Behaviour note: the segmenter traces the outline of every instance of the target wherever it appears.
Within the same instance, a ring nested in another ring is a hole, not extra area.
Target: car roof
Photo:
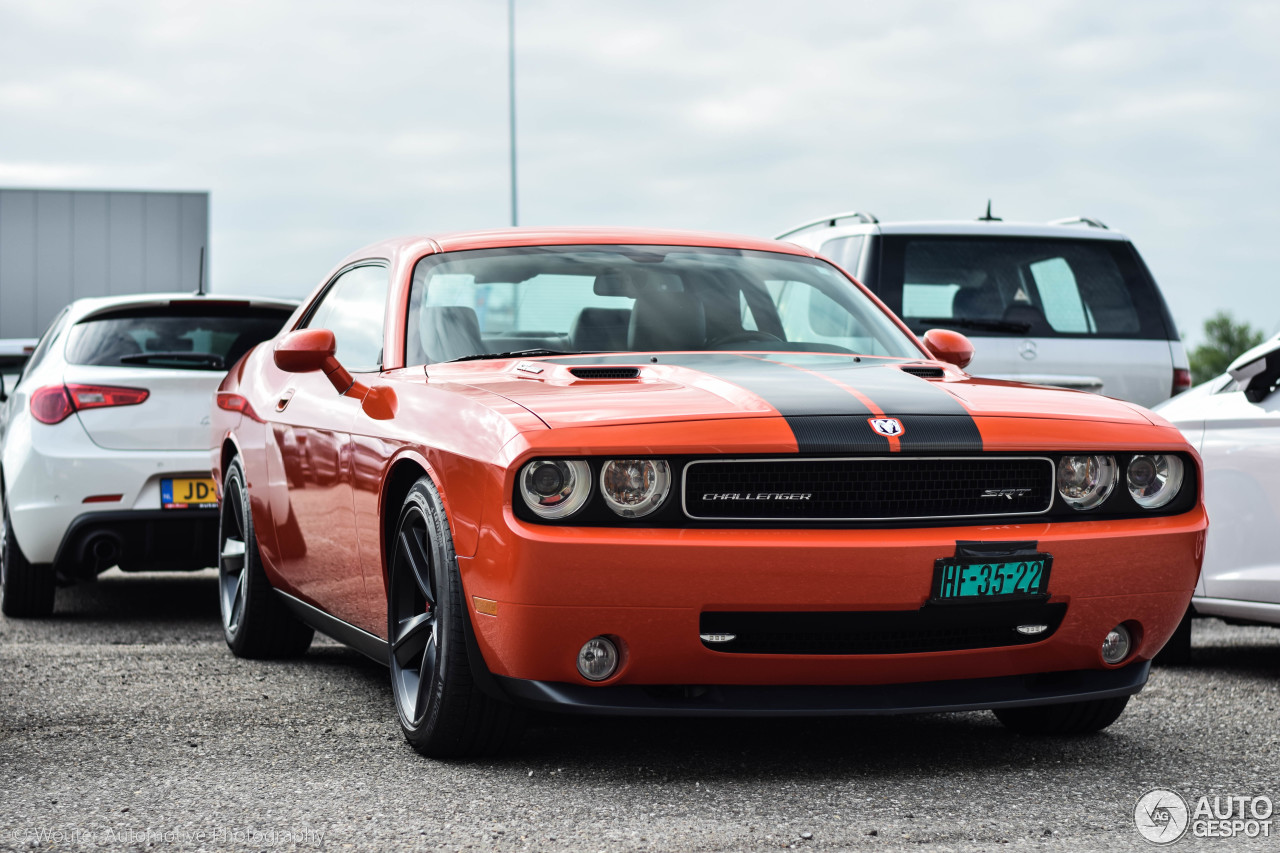
[[[83,298],[73,301],[70,307],[72,316],[79,319],[107,310],[124,307],[139,307],[168,305],[176,303],[207,303],[211,304],[242,303],[251,307],[277,308],[294,311],[300,303],[298,299],[252,296],[242,296],[218,293],[201,295],[186,293],[149,293]]]
[[[864,223],[830,226],[815,226],[787,235],[791,239],[820,234],[826,238],[871,234],[904,235],[1008,236],[1095,240],[1124,241],[1130,239],[1124,234],[1113,230],[1082,225],[1062,225],[1032,222],[923,220],[915,221]]]
[[[703,231],[605,227],[520,227],[399,237],[372,244],[350,254],[342,266],[368,258],[390,258],[408,253],[420,254],[508,247],[562,245],[666,245],[713,248],[726,248],[785,253],[813,257],[812,251],[794,244],[751,236]]]

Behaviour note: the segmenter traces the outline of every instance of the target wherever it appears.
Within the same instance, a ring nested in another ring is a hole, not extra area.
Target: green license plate
[[[970,557],[941,559],[936,562],[933,600],[937,602],[1006,600],[1045,596],[1048,590],[1048,577],[1052,559],[1049,554],[1029,554],[1013,558],[987,559]]]

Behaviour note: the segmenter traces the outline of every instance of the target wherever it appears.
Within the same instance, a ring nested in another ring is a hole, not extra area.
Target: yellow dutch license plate
[[[174,478],[161,480],[161,500],[162,508],[168,510],[208,509],[218,507],[214,484],[212,478]]]

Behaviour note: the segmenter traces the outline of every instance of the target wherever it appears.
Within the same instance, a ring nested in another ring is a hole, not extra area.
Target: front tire
[[[0,518],[0,611],[7,616],[32,618],[47,617],[52,613],[55,595],[55,577],[51,566],[30,564],[17,543],[9,516],[8,503],[6,498]]]
[[[996,709],[992,712],[1008,729],[1021,734],[1065,736],[1090,734],[1100,731],[1115,722],[1121,715],[1129,700],[1128,696],[1068,703],[1012,708]]]
[[[309,647],[314,636],[314,630],[300,622],[275,594],[263,569],[250,507],[246,480],[242,464],[237,456],[230,464],[225,475],[219,529],[219,598],[224,636],[230,649],[237,657],[254,659],[294,657],[303,654]]]
[[[491,755],[517,740],[523,728],[523,713],[513,706],[485,694],[474,682],[467,651],[463,620],[469,619],[444,506],[431,480],[424,476],[413,486],[405,500],[389,547],[388,628],[392,689],[398,715],[406,740],[422,755],[438,758]]]

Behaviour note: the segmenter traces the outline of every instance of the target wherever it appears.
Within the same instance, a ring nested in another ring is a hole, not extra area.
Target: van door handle
[[[276,405],[276,412],[282,412],[287,407],[295,392],[295,389],[291,388],[282,393]]]

